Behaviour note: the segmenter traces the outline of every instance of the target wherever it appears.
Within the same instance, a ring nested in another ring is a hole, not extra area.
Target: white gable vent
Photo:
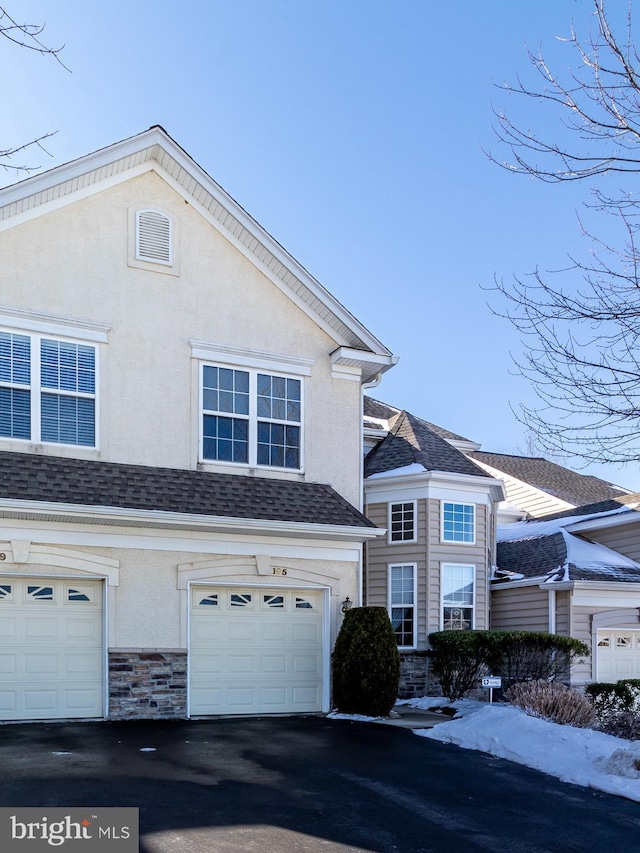
[[[142,210],[136,212],[136,260],[169,265],[173,264],[172,251],[172,234],[171,221],[166,215],[154,210]]]

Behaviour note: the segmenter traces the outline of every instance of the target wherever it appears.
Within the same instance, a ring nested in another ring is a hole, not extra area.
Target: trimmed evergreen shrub
[[[640,740],[640,715],[629,711],[618,711],[608,715],[604,720],[599,722],[598,729],[607,734],[629,740]]]
[[[542,632],[518,631],[485,632],[487,645],[487,663],[494,674],[502,676],[505,688],[516,683],[538,680],[554,681],[558,678],[568,679],[571,665],[577,660],[589,655],[589,649],[583,642],[567,636]]]
[[[449,630],[429,634],[431,671],[440,684],[444,695],[450,700],[462,698],[478,685],[480,679],[487,671],[486,659],[487,655],[487,647],[486,632]]]
[[[445,696],[452,700],[465,696],[475,687],[479,686],[480,677],[488,672],[503,678],[505,688],[523,681],[543,680],[552,681],[559,677],[568,677],[571,664],[590,653],[588,647],[583,643],[570,637],[540,632],[510,631],[443,631],[429,634],[431,666],[433,674],[439,681]]]
[[[593,704],[601,727],[604,729],[609,719],[615,716],[627,714],[632,714],[640,715],[640,679],[624,679],[614,683],[598,682],[590,684],[585,687],[585,692]]]
[[[514,685],[508,692],[508,698],[511,704],[515,705],[525,711],[528,715],[548,720],[563,725],[570,725],[583,728],[589,728],[593,726],[596,720],[595,709],[589,699],[583,694],[569,688],[564,684],[542,680],[535,680]]]
[[[347,611],[337,638],[333,658],[333,699],[337,710],[343,713],[353,713],[371,716],[388,716],[397,698],[400,675],[400,659],[395,634],[386,608],[367,605]]]

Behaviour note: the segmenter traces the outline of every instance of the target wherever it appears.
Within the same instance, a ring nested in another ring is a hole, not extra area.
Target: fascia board
[[[576,522],[564,528],[569,532],[574,533],[602,530],[614,527],[624,526],[640,522],[640,513],[632,510],[628,513],[619,513],[616,509],[616,515],[605,516],[598,518],[592,518],[586,521]]]
[[[573,587],[576,591],[583,590],[588,590],[592,591],[601,590],[609,590],[619,592],[628,592],[636,588],[640,592],[640,580],[638,581],[619,582],[611,581],[577,581],[573,582]]]
[[[218,516],[207,516],[183,513],[102,506],[89,506],[52,502],[3,499],[0,503],[0,517],[29,519],[54,521],[137,526],[159,524],[168,529],[175,527],[187,527],[194,530],[220,531],[261,535],[288,536],[298,538],[333,539],[339,541],[360,541],[371,540],[384,536],[386,531],[380,528],[354,527],[343,525],[330,525]]]
[[[496,495],[496,500],[504,500],[504,488],[501,480],[485,477],[451,472],[433,471],[426,471],[409,474],[377,478],[372,480],[367,477],[364,481],[364,487],[367,492],[387,490],[391,485],[400,487],[405,486],[419,486],[422,482],[426,482],[430,485],[467,485],[474,488],[481,487],[489,488],[492,495]]]
[[[389,350],[367,329],[260,225],[161,128],[153,127],[147,131],[84,156],[38,175],[32,176],[0,191],[0,207],[12,204],[23,198],[43,192],[53,186],[75,179],[88,172],[105,168],[118,160],[148,151],[147,159],[156,161],[164,179],[170,177],[158,153],[159,148],[221,205],[278,261],[285,267],[345,326],[374,354],[389,359],[394,358]],[[242,251],[263,271],[269,268],[243,246]],[[322,319],[300,298],[294,300],[317,321]],[[349,343],[336,339],[338,333],[328,324],[319,322],[337,343]],[[286,287],[286,283],[269,271],[269,278],[282,288]],[[192,194],[188,193],[193,205],[202,212],[203,208]],[[93,187],[93,192],[101,189],[99,180]],[[222,231],[218,223],[218,229],[228,237],[233,237],[229,231]],[[293,289],[287,287],[286,294],[293,297]],[[242,245],[238,240],[231,240],[237,246]]]
[[[546,588],[544,582],[546,578],[539,577],[520,579],[522,580],[508,581],[502,581],[499,579],[492,579],[490,587],[492,591],[497,591],[503,589],[512,589],[516,588],[537,586],[541,588]],[[559,585],[554,584],[552,588],[557,589]]]

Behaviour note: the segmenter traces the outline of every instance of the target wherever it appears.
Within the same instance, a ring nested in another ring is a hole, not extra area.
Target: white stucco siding
[[[198,426],[197,371],[193,371],[190,340],[199,340],[220,346],[242,348],[312,361],[311,374],[305,381],[305,478],[330,483],[355,505],[359,498],[359,383],[331,377],[330,356],[337,343],[154,172],[145,174],[1,233],[0,248],[3,264],[2,305],[111,325],[107,344],[102,345],[100,457],[110,461],[184,468],[196,467]],[[179,225],[179,276],[128,266],[129,209],[159,208]],[[47,447],[44,451],[77,455],[77,449]],[[25,449],[23,443],[2,441],[4,449]]]
[[[2,573],[7,576],[16,575],[86,578],[112,576],[107,579],[107,640],[109,649],[181,649],[187,646],[188,586],[193,583],[206,584],[327,589],[329,593],[329,642],[333,646],[341,621],[341,602],[348,596],[353,601],[358,601],[358,550],[354,548],[353,561],[286,556],[293,548],[302,549],[293,541],[272,544],[270,558],[257,545],[253,554],[248,540],[242,557],[229,555],[229,542],[212,542],[210,551],[190,551],[187,546],[182,550],[154,549],[151,541],[141,548],[64,545],[63,549],[45,544],[32,545],[28,561],[14,562],[9,542],[5,551],[7,558],[2,564]],[[55,553],[55,562],[39,553]],[[117,565],[117,582],[113,572]]]

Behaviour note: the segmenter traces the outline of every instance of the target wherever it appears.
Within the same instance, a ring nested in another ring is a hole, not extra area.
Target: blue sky
[[[43,38],[52,45],[66,44],[61,56],[70,74],[52,60],[0,43],[0,75],[12,83],[1,92],[2,148],[57,129],[45,153],[33,152],[23,159],[47,169],[160,123],[222,186],[401,359],[375,393],[380,398],[477,441],[487,450],[521,452],[526,438],[510,407],[533,400],[527,382],[515,375],[510,355],[522,349],[518,336],[506,321],[493,316],[486,303],[497,299],[485,290],[498,277],[566,266],[568,252],[586,254],[588,246],[580,234],[575,213],[588,198],[587,186],[545,186],[503,171],[489,161],[481,149],[494,146],[492,105],[509,108],[509,99],[494,84],[530,75],[525,46],[542,49],[556,68],[572,64],[572,52],[554,37],[568,35],[572,19],[581,30],[588,26],[593,0],[539,0],[532,2],[457,0],[441,3],[418,0],[184,0],[180,4],[148,0],[89,3],[84,0],[7,0],[7,10],[22,21],[47,24]],[[638,465],[622,468],[590,466],[588,471],[640,490]],[[544,110],[530,120],[534,127],[553,127],[553,117]],[[13,183],[16,174],[0,174],[0,184]],[[623,17],[625,3],[611,4]]]

